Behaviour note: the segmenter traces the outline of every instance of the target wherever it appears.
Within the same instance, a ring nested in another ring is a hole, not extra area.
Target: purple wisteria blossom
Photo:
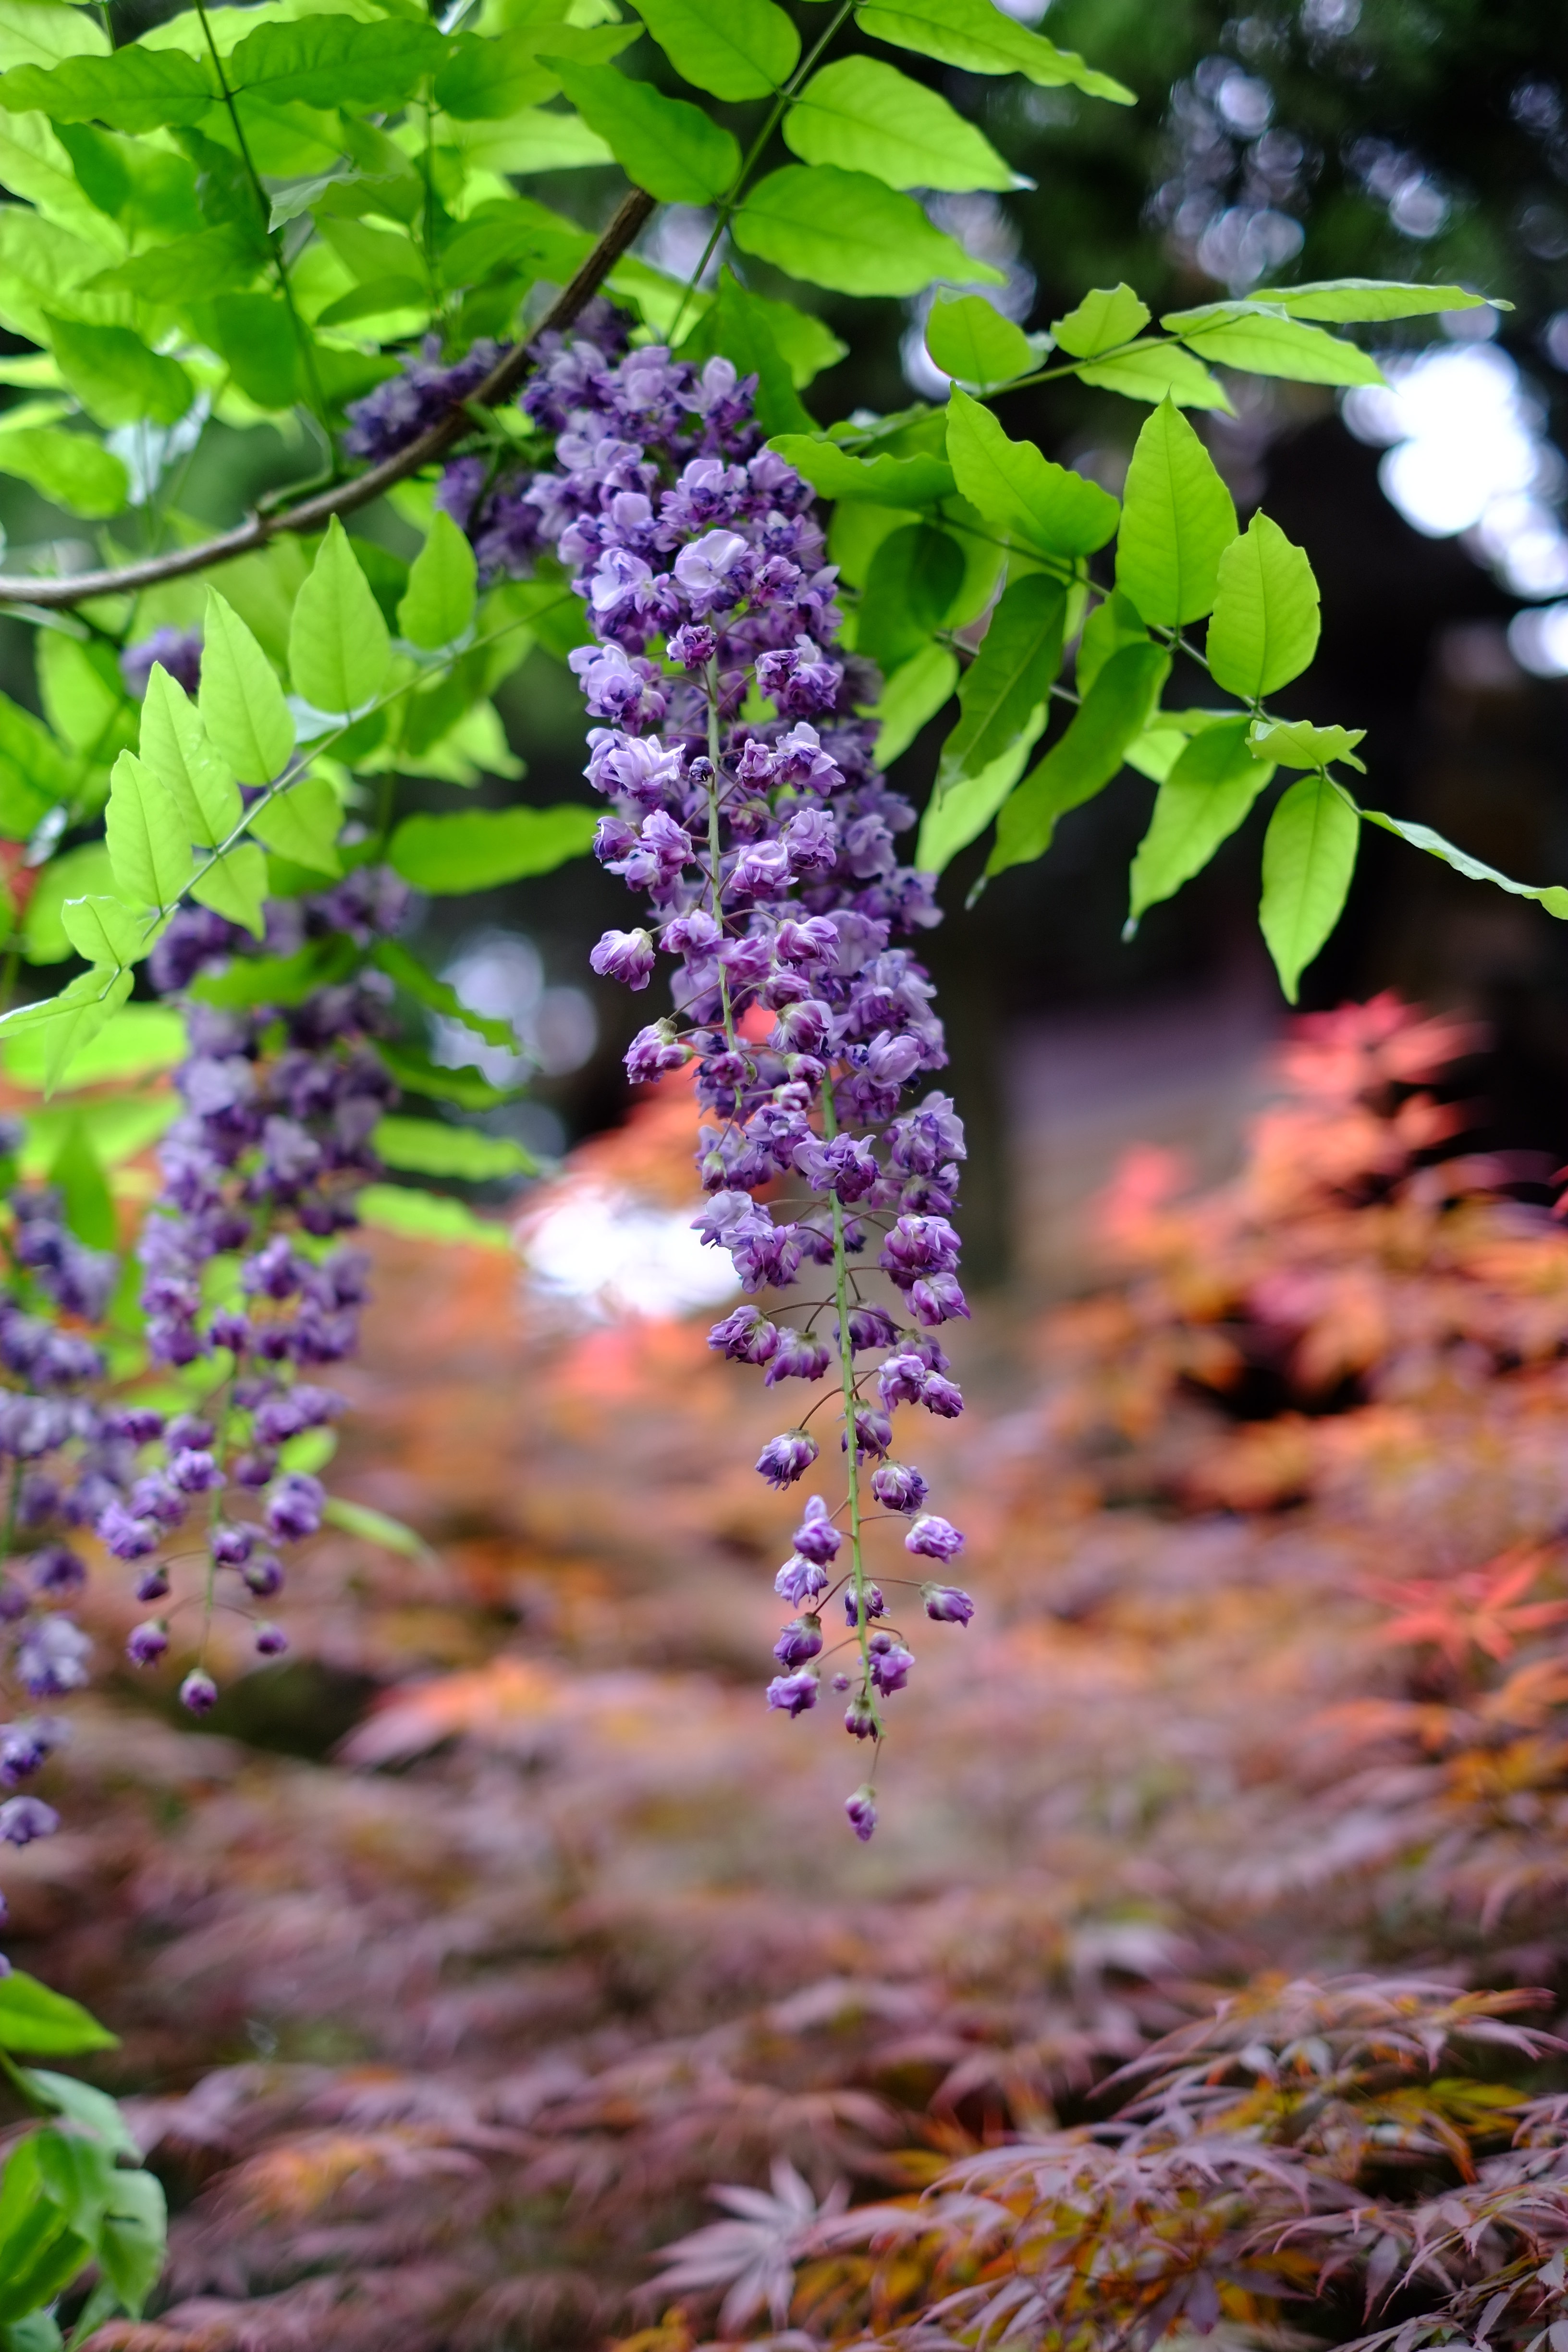
[[[947,1060],[931,982],[906,941],[939,919],[931,877],[900,863],[898,845],[915,815],[873,766],[875,674],[837,645],[840,614],[808,483],[761,440],[749,380],[721,356],[696,367],[655,346],[621,356],[586,334],[552,350],[523,397],[528,416],[556,435],[554,467],[499,488],[450,468],[443,499],[479,548],[502,495],[532,515],[534,541],[569,570],[595,641],[572,656],[590,715],[588,781],[606,800],[595,854],[644,899],[644,922],[604,934],[593,968],[642,992],[665,973],[671,1010],[642,1028],[626,1058],[636,1083],[689,1063],[704,1115],[698,1164],[708,1202],[695,1226],[705,1244],[729,1253],[742,1290],[779,1303],[737,1307],[710,1334],[715,1351],[761,1367],[767,1383],[835,1381],[841,1428],[836,1447],[811,1428],[817,1404],[763,1448],[755,1466],[773,1486],[787,1489],[823,1457],[845,1464],[845,1499],[837,1511],[813,1495],[775,1589],[801,1614],[780,1633],[768,1706],[795,1715],[816,1704],[821,1596],[831,1593],[837,1553],[857,1671],[831,1678],[851,1693],[846,1727],[879,1744],[887,1698],[905,1685],[913,1658],[866,1570],[867,1510],[919,1513],[929,1487],[914,1465],[890,1460],[893,1412],[909,1405],[952,1418],[963,1403],[934,1333],[966,1314],[952,1216],[965,1144],[951,1099],[929,1083]],[[944,1519],[921,1517],[909,1549],[946,1560],[963,1541]],[[847,1801],[851,1827],[868,1838],[877,1818],[869,1782]],[[955,1598],[927,1615],[962,1622]]]

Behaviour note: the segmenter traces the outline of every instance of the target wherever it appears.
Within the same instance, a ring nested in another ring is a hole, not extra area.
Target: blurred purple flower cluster
[[[956,1276],[959,1239],[951,1220],[964,1150],[962,1126],[944,1093],[904,1108],[906,1091],[947,1059],[927,973],[900,939],[939,920],[929,877],[900,864],[897,845],[915,816],[874,768],[876,674],[836,647],[840,615],[807,483],[760,439],[751,411],[754,383],[720,357],[698,368],[648,347],[616,362],[585,339],[552,355],[525,396],[530,414],[557,431],[557,465],[521,492],[542,541],[573,569],[596,642],[571,655],[593,719],[587,777],[612,806],[599,823],[595,855],[648,901],[647,926],[605,933],[591,958],[595,971],[641,991],[667,958],[673,1011],[641,1030],[626,1058],[634,1081],[695,1062],[707,1205],[696,1224],[704,1242],[730,1252],[742,1290],[782,1296],[772,1313],[743,1304],[710,1335],[715,1349],[762,1367],[767,1382],[837,1379],[848,1497],[835,1513],[815,1496],[776,1588],[792,1606],[845,1591],[850,1671],[826,1658],[816,1607],[784,1629],[768,1704],[794,1715],[816,1705],[826,1670],[854,1736],[881,1740],[885,1699],[905,1685],[912,1658],[865,1572],[860,1538],[868,1504],[909,1519],[906,1550],[946,1564],[963,1540],[944,1519],[921,1515],[926,1479],[892,1455],[892,1412],[909,1404],[951,1418],[963,1405],[937,1332],[968,1310]],[[813,1409],[765,1448],[756,1467],[774,1486],[788,1487],[819,1457]],[[972,1605],[954,1587],[918,1586],[934,1621],[963,1623]],[[876,1810],[868,1784],[847,1804],[857,1834],[870,1835]],[[811,1269],[827,1296],[787,1300]],[[847,1536],[849,1567],[835,1583],[833,1564]],[[858,1267],[875,1244],[880,1281]]]

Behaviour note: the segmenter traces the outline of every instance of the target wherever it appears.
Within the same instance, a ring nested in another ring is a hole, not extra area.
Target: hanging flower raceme
[[[938,920],[930,878],[899,864],[897,843],[915,816],[873,767],[874,726],[856,714],[876,698],[876,676],[837,646],[840,616],[808,483],[759,441],[749,381],[717,357],[700,369],[647,348],[613,363],[592,341],[552,352],[524,395],[530,415],[556,431],[557,467],[507,492],[575,575],[595,640],[571,656],[593,719],[587,776],[611,806],[599,824],[595,854],[647,901],[645,923],[607,932],[591,957],[595,970],[641,992],[664,969],[674,1007],[640,1031],[626,1057],[637,1083],[695,1061],[706,1205],[696,1229],[731,1257],[742,1290],[777,1302],[741,1306],[713,1328],[712,1348],[761,1368],[769,1387],[835,1375],[843,1500],[812,1495],[775,1589],[798,1615],[780,1633],[768,1705],[795,1716],[816,1706],[824,1685],[845,1698],[847,1730],[880,1746],[888,1698],[905,1686],[914,1659],[866,1564],[869,1524],[901,1521],[910,1563],[952,1562],[963,1538],[945,1519],[921,1515],[928,1484],[914,1465],[892,1458],[894,1412],[912,1406],[949,1418],[963,1408],[938,1333],[968,1310],[956,1275],[960,1240],[952,1223],[964,1139],[950,1097],[936,1090],[908,1099],[947,1059],[929,979],[902,940]],[[789,1488],[832,1448],[818,1422],[826,1396],[763,1448],[757,1469],[774,1487]],[[901,1580],[936,1622],[966,1623],[973,1605],[955,1586]],[[876,1822],[870,1781],[846,1801],[850,1825],[866,1839]],[[841,1594],[848,1633],[829,1649],[822,1612]]]

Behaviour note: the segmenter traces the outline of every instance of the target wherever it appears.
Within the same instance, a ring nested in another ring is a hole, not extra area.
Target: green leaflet
[[[510,122],[560,89],[559,68],[563,59],[574,66],[601,67],[639,36],[636,25],[603,25],[583,30],[562,24],[534,24],[489,37],[469,32],[458,35],[450,59],[435,79],[435,95],[445,110],[458,121]],[[555,53],[548,61],[537,54],[542,46]]]
[[[1104,547],[1116,531],[1120,503],[1100,486],[1050,460],[1032,443],[1012,441],[989,409],[955,386],[949,399],[947,450],[960,491],[986,519],[1030,547],[1071,560]]]
[[[873,754],[874,764],[884,770],[909,747],[926,724],[943,708],[956,688],[959,672],[958,657],[947,646],[932,642],[904,664],[887,682],[872,714],[881,722]]]
[[[229,54],[225,68],[231,89],[273,104],[291,100],[320,108],[352,107],[380,110],[399,108],[446,57],[447,43],[432,25],[415,18],[393,17],[364,24],[346,16],[314,15],[286,23],[265,24],[247,35]]]
[[[788,16],[771,0],[633,0],[650,36],[685,80],[723,100],[741,100],[768,97],[786,80],[800,58],[800,38]]]
[[[217,591],[208,588],[198,707],[212,744],[241,783],[268,784],[283,772],[294,749],[295,730],[279,680],[248,627]]]
[[[1175,344],[1150,341],[1131,346],[1119,356],[1082,363],[1073,371],[1087,384],[1153,404],[1168,398],[1179,407],[1208,408],[1235,413],[1223,386],[1194,355]]]
[[[1215,602],[1205,648],[1212,677],[1223,688],[1248,701],[1258,701],[1300,674],[1314,657],[1320,633],[1320,596],[1309,558],[1259,509],[1244,534],[1232,541],[1220,558]]]
[[[1051,332],[1058,347],[1075,357],[1088,359],[1133,341],[1149,323],[1151,312],[1131,288],[1121,282],[1115,289],[1092,290],[1072,311],[1052,324]]]
[[[169,237],[199,232],[204,221],[197,201],[195,168],[185,157],[116,133],[79,124],[59,126],[56,136],[70,159],[77,180],[91,204],[130,235]],[[26,5],[36,6],[36,0],[23,0]]]
[[[68,57],[84,54],[107,55],[112,46],[90,8],[79,5],[41,4],[41,0],[0,0],[0,71],[26,62],[47,68]]]
[[[96,896],[66,899],[61,908],[62,925],[72,948],[89,963],[117,967],[130,965],[146,953],[152,942],[142,919],[119,898]]]
[[[1275,771],[1253,760],[1247,741],[1248,718],[1244,714],[1204,729],[1191,738],[1159,788],[1150,825],[1135,854],[1130,873],[1130,911],[1124,936],[1131,936],[1147,908],[1170,898],[1208,864],[1223,842],[1238,828]]]
[[[868,174],[830,166],[791,165],[773,172],[756,185],[733,218],[733,236],[741,248],[795,277],[839,292],[910,296],[939,278],[963,284],[1003,283],[1004,274],[969,256],[956,241],[933,226],[918,203]]]
[[[189,892],[197,902],[248,929],[258,940],[265,937],[264,904],[268,883],[265,853],[253,843],[243,842],[208,862],[200,871]]]
[[[1531,886],[1519,883],[1458,848],[1431,828],[1420,824],[1400,820],[1377,811],[1363,808],[1359,811],[1361,817],[1442,861],[1467,879],[1488,883],[1510,894],[1536,901],[1558,919],[1568,919],[1568,888],[1559,885]]]
[[[180,685],[158,664],[153,664],[142,709],[140,755],[173,794],[188,840],[204,847],[216,847],[239,823],[243,803],[232,773],[212,747],[200,715]]]
[[[1136,607],[1123,592],[1117,590],[1095,607],[1083,625],[1075,665],[1076,683],[1080,696],[1087,696],[1099,673],[1112,654],[1127,644],[1148,642],[1147,634]]]
[[[595,811],[573,803],[544,809],[518,807],[498,811],[480,810],[451,815],[417,814],[402,820],[393,835],[388,860],[404,878],[433,895],[458,895],[552,871],[570,858],[587,852],[597,823]]]
[[[433,974],[399,941],[383,941],[374,952],[373,961],[395,984],[428,1010],[459,1023],[487,1044],[516,1053],[519,1049],[518,1038],[510,1023],[504,1019],[480,1013],[465,1005],[450,984]]]
[[[117,888],[132,905],[163,910],[174,906],[191,877],[194,863],[191,846],[174,794],[154,772],[132,752],[121,751],[114,763],[105,821],[106,838]]]
[[[47,2190],[40,2173],[38,2148],[43,2134],[34,2134],[22,2140],[8,2156],[0,2183],[0,2321],[15,2321],[55,2299],[90,2257],[89,2245],[68,2227],[66,2216]]]
[[[1123,104],[1134,103],[1134,94],[1110,76],[1089,68],[1077,54],[1060,50],[1046,37],[1005,16],[986,0],[866,0],[858,12],[860,28],[872,37],[973,72],[990,75],[1022,74],[1037,87],[1073,86],[1088,95]]]
[[[93,205],[77,175],[66,142],[42,114],[16,113],[0,117],[0,182],[11,194],[36,206],[41,214],[85,240],[102,245],[109,258],[118,257],[122,242],[105,214]],[[47,7],[51,0],[22,0],[22,5]],[[81,136],[79,127],[67,136]]]
[[[665,96],[647,82],[635,80],[610,67],[584,67],[553,58],[548,59],[567,96],[591,128],[605,140],[631,181],[662,201],[700,205],[715,201],[733,184],[741,171],[741,150],[733,135],[694,104]]]
[[[1048,849],[1059,817],[1094,795],[1119,772],[1129,745],[1143,730],[1170,669],[1170,655],[1148,641],[1122,646],[1107,660],[1068,729],[1003,807],[986,877],[1039,857]]]
[[[1043,573],[1030,573],[1014,581],[1003,593],[978,651],[958,688],[960,715],[942,751],[935,787],[937,801],[960,783],[993,765],[1047,702],[1061,662],[1067,601],[1064,586]]]
[[[1302,776],[1288,789],[1273,813],[1265,839],[1260,924],[1288,1002],[1297,1003],[1300,972],[1313,961],[1336,925],[1347,897],[1355,865],[1360,826],[1356,809],[1325,776]]]
[[[356,1210],[362,1223],[418,1240],[473,1246],[510,1253],[513,1245],[505,1225],[481,1219],[461,1201],[396,1185],[373,1185],[363,1188],[356,1197]],[[326,1516],[373,1540],[388,1542],[388,1536],[364,1523],[352,1525],[340,1515],[347,1507],[335,1496],[326,1505]],[[379,1519],[380,1514],[365,1513],[363,1519]]]
[[[90,281],[92,291],[123,291],[157,304],[184,306],[248,287],[265,263],[265,251],[247,230],[226,225],[181,237],[97,274]]]
[[[0,1019],[0,1045],[5,1046],[6,1069],[23,1083],[39,1086],[51,1094],[74,1061],[87,1051],[129,997],[134,978],[131,969],[94,966],[76,978],[54,998],[18,1007]],[[30,1051],[13,1056],[12,1041],[25,1042]],[[4,2046],[5,2015],[0,2011],[0,2046]],[[55,2046],[35,2042],[22,2046],[42,2050]]]
[[[1314,727],[1308,723],[1255,720],[1248,736],[1253,756],[1288,768],[1321,770],[1333,761],[1340,761],[1365,773],[1363,763],[1353,756],[1355,746],[1364,739],[1365,730],[1347,730],[1340,726]]]
[[[1385,380],[1373,357],[1341,338],[1295,319],[1254,312],[1203,328],[1178,330],[1185,345],[1206,362],[1278,378],[1335,385],[1382,384]]]
[[[776,329],[795,320],[807,329],[817,324],[787,305],[762,301],[742,287],[727,265],[721,269],[717,295],[681,347],[682,356],[698,361],[721,352],[743,375],[754,373],[758,379],[754,412],[765,433],[811,431],[813,421],[797,394],[795,374],[779,344]]]
[[[361,284],[326,307],[318,315],[317,324],[327,328],[363,318],[390,319],[397,312],[406,310],[427,316],[431,307],[431,298],[424,282],[410,274],[384,277]]]
[[[858,617],[857,648],[889,677],[922,650],[933,630],[946,621],[963,583],[965,569],[963,552],[949,534],[923,522],[902,526],[882,541],[871,561]]]
[[[1001,385],[1032,371],[1037,363],[1035,348],[1022,330],[982,297],[938,291],[926,322],[926,349],[935,364],[958,383],[983,389]]]
[[[342,869],[336,845],[342,814],[336,793],[323,776],[306,774],[257,807],[249,821],[249,831],[277,855],[313,872],[338,877]]]
[[[835,165],[868,173],[896,189],[924,187],[952,191],[1008,190],[1025,184],[980,131],[940,96],[884,62],[863,55],[843,58],[820,69],[798,94],[782,126],[785,143],[806,163]]]
[[[0,423],[0,472],[20,479],[69,512],[98,520],[121,512],[129,493],[129,478],[121,458],[87,436],[51,426],[6,428]]]
[[[58,123],[99,122],[124,131],[142,133],[167,126],[194,126],[213,102],[216,93],[207,66],[174,49],[151,49],[132,43],[104,56],[74,56],[51,68],[23,64],[0,76],[0,107],[12,111],[40,111]]]
[[[398,625],[405,640],[428,651],[453,646],[471,627],[476,602],[477,563],[470,542],[443,509],[434,511],[427,539],[410,568],[408,587],[398,607]]]
[[[67,383],[97,424],[110,428],[144,421],[168,426],[185,415],[195,396],[190,376],[176,361],[153,352],[130,328],[88,325],[46,315],[49,341]]]
[[[1214,604],[1220,555],[1237,534],[1232,498],[1197,435],[1168,398],[1152,414],[1140,433],[1126,481],[1116,562],[1117,585],[1130,596],[1146,624],[1174,627],[1205,615]]]
[[[527,108],[507,120],[463,139],[464,157],[476,167],[516,175],[612,163],[615,160],[608,146],[574,114],[538,106]]]
[[[1049,704],[1042,702],[1030,712],[1017,736],[987,765],[940,794],[934,793],[923,814],[918,838],[915,860],[919,871],[941,874],[961,850],[978,838],[1014,790],[1047,719]]]
[[[29,898],[23,921],[22,945],[27,962],[40,964],[63,961],[73,951],[64,928],[62,910],[66,898],[111,891],[114,883],[106,845],[100,839],[67,852],[46,865]]]
[[[329,1524],[402,1555],[428,1560],[433,1555],[422,1538],[402,1522],[387,1515],[340,1496],[329,1496],[323,1507],[323,1517]],[[405,1193],[394,1187],[370,1187],[379,1199],[389,1194],[400,1200],[429,1197]],[[479,1229],[487,1238],[507,1245],[505,1236],[498,1228],[485,1223]],[[395,1219],[372,1217],[368,1221],[383,1223],[392,1230],[405,1230]],[[458,1202],[440,1202],[438,1206],[458,1208]]]
[[[319,550],[310,574],[299,592],[290,623],[289,669],[294,689],[316,710],[339,716],[360,711],[371,705],[384,682],[392,659],[388,629],[339,517],[333,516]]]
[[[825,498],[834,501],[858,500],[901,509],[915,509],[934,505],[952,495],[958,484],[952,467],[938,457],[919,455],[904,457],[880,454],[868,459],[854,456],[828,439],[804,434],[775,435],[769,444]]]
[[[99,1156],[84,1117],[79,1111],[67,1121],[48,1170],[48,1181],[61,1195],[68,1227],[90,1248],[114,1249],[118,1239],[114,1202],[102,1161]]]
[[[1348,278],[1277,289],[1258,288],[1251,299],[1284,309],[1293,317],[1332,323],[1368,323],[1487,306],[1488,299],[1457,285],[1427,286],[1352,278]],[[1490,308],[1507,310],[1512,305],[1492,299]]]
[[[517,1142],[439,1121],[392,1115],[380,1120],[372,1135],[372,1146],[387,1165],[409,1172],[479,1182],[537,1171],[537,1161]]]
[[[376,1048],[382,1061],[405,1092],[451,1102],[462,1108],[477,1111],[500,1107],[520,1098],[521,1087],[498,1087],[471,1065],[454,1066],[437,1063],[418,1047],[379,1040]]]
[[[163,2270],[165,2257],[167,2217],[164,2193],[158,2178],[147,2171],[115,2168],[111,2170],[109,2196],[94,2247],[103,2281],[132,2317],[140,2315]]]

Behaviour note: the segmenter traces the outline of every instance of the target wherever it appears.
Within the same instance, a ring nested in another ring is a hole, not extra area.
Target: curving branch
[[[442,458],[470,426],[466,404],[454,405],[447,416],[378,466],[275,515],[253,514],[243,525],[203,542],[125,566],[56,577],[0,574],[0,604],[63,609],[108,594],[137,591],[217,565],[262,548],[280,533],[307,533],[322,528],[333,518],[366,505],[405,478]],[[497,407],[514,394],[531,369],[539,337],[571,325],[635,239],[654,208],[655,198],[635,187],[623,202],[594,248],[530,338],[507,352],[468,401]]]

